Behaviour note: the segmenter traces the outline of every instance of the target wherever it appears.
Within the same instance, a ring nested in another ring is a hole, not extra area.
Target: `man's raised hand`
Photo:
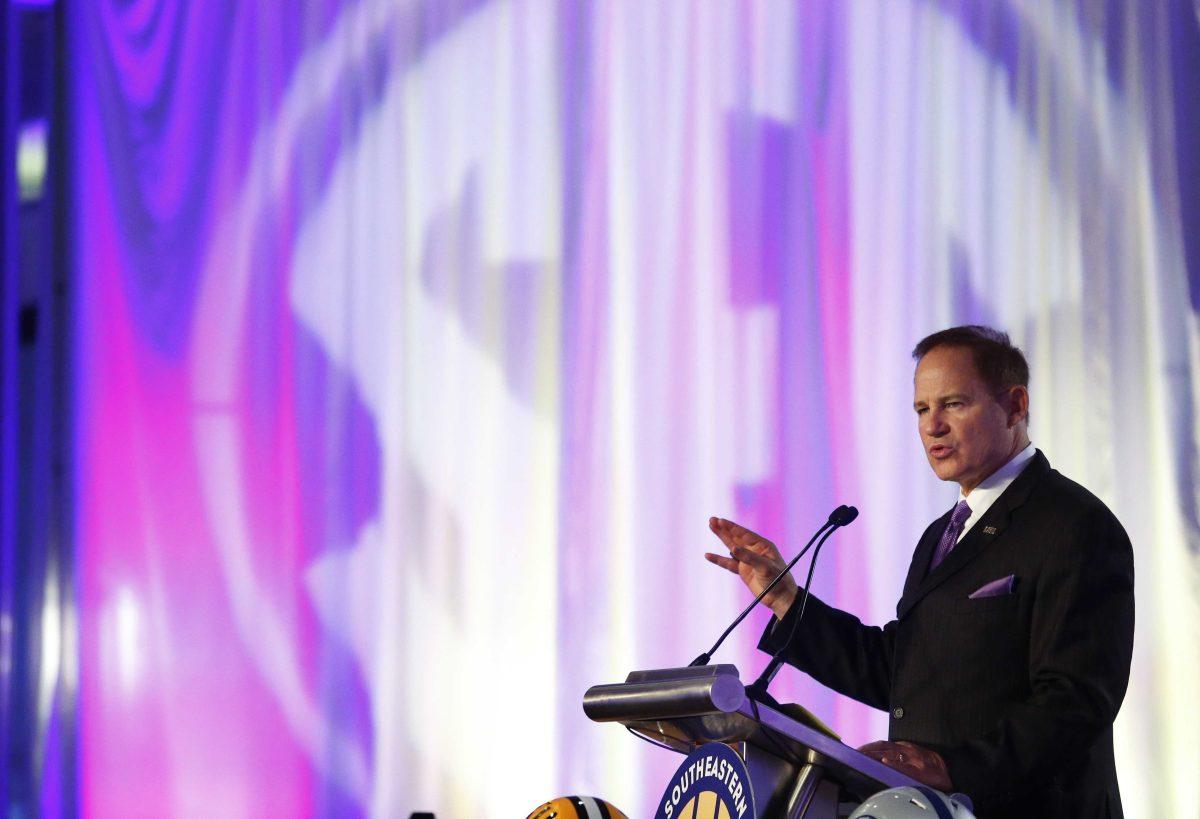
[[[705,558],[710,562],[738,575],[756,597],[786,565],[779,551],[772,542],[736,523],[720,518],[712,517],[709,522],[710,528],[728,549],[729,556],[706,553]],[[781,619],[794,602],[797,592],[797,586],[789,573],[776,586],[762,601]]]

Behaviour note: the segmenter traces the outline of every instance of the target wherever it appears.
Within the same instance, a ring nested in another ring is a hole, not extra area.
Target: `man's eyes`
[[[958,400],[943,402],[940,406],[943,409],[958,408],[964,406],[965,402]],[[915,412],[919,416],[929,411],[929,408],[925,406],[915,408]]]

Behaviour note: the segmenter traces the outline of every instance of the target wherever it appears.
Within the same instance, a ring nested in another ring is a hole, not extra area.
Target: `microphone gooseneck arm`
[[[834,527],[826,533],[812,553],[812,558],[809,562],[809,576],[804,582],[804,597],[800,599],[800,609],[787,632],[787,638],[770,657],[770,661],[756,680],[746,687],[746,696],[776,707],[780,704],[767,692],[767,688],[784,665],[784,653],[794,637],[804,617],[804,610],[809,606],[809,596],[812,586],[812,575],[817,565],[817,557],[821,555],[821,548],[838,527]]]
[[[709,650],[701,654],[689,663],[689,667],[706,666],[710,661],[712,656],[728,636],[748,615],[761,600],[790,572],[793,567],[823,534],[827,537],[832,531],[857,517],[857,509],[843,505],[833,511],[825,522],[800,551],[772,580],[725,630]]]

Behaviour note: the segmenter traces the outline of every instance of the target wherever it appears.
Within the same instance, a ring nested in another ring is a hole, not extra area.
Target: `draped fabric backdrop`
[[[710,514],[742,521],[794,552],[837,503],[856,503],[863,515],[827,547],[814,586],[821,597],[877,623],[890,619],[917,535],[955,499],[925,465],[911,409],[911,345],[930,330],[975,321],[1007,328],[1032,361],[1032,437],[1055,465],[1102,496],[1129,529],[1137,555],[1138,624],[1131,685],[1115,730],[1122,787],[1129,816],[1200,816],[1197,680],[1200,676],[1200,320],[1197,11],[1191,3],[907,0],[557,3],[546,0],[313,0],[304,4],[102,0],[75,4],[70,16],[77,330],[74,347],[80,675],[80,807],[90,815],[373,815],[520,816],[556,793],[597,793],[636,817],[649,815],[677,758],[581,714],[583,690],[636,669],[686,664],[748,600],[737,580],[703,561]],[[805,703],[855,745],[885,735],[886,719],[785,669],[775,693]],[[753,677],[760,612],[717,655]]]

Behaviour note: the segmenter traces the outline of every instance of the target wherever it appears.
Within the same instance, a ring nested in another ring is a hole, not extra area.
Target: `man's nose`
[[[949,429],[942,414],[935,410],[931,409],[922,417],[921,430],[922,434],[929,437],[939,437],[947,433]]]

